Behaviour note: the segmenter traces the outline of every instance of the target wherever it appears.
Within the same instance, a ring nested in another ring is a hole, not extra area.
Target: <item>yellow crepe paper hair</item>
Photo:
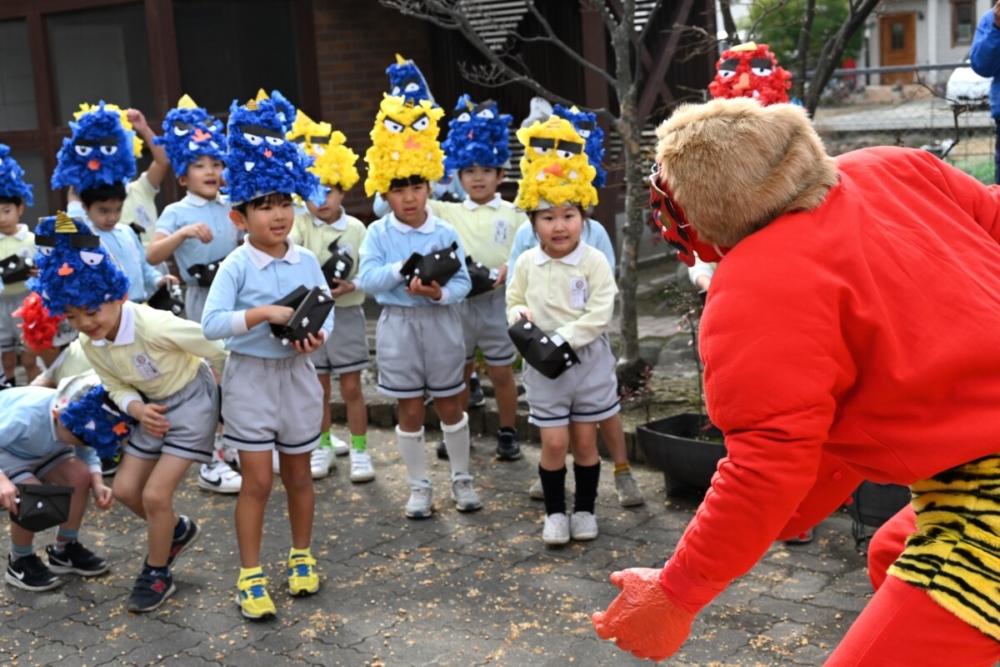
[[[122,109],[116,105],[105,103],[104,107],[107,110],[117,112],[120,117],[122,125],[126,131],[131,131],[134,129],[127,117],[127,110]],[[79,110],[74,113],[74,119],[77,120],[83,115],[88,112],[98,110],[99,106],[86,103],[81,103]],[[133,138],[133,152],[135,157],[140,157],[142,152],[143,142],[136,132]]]
[[[392,180],[417,176],[428,181],[438,181],[444,176],[444,154],[437,139],[439,132],[438,122],[444,114],[444,110],[423,99],[418,104],[406,103],[404,98],[385,95],[371,133],[372,145],[366,152],[365,159],[368,165],[368,176],[364,182],[367,196],[388,192]]]
[[[586,142],[576,131],[568,120],[552,115],[546,122],[536,122],[529,127],[518,130],[516,136],[526,149],[519,165],[522,175],[515,204],[519,209],[527,211],[538,210],[541,199],[554,206],[577,204],[585,209],[598,204],[597,190],[591,185],[597,171],[589,163],[584,147]],[[542,146],[531,146],[533,140]]]
[[[318,155],[314,150],[314,145],[313,140],[317,138],[325,138],[329,137],[332,131],[332,127],[329,123],[323,122],[318,123],[306,115],[303,111],[299,110],[294,123],[290,131],[286,134],[286,138],[291,141],[299,143],[306,153],[313,156]],[[299,142],[300,138],[305,141]]]
[[[318,176],[324,186],[339,186],[343,191],[347,191],[357,183],[360,177],[355,165],[359,157],[355,152],[345,145],[346,137],[342,132],[334,131],[329,123],[323,122],[318,123],[299,110],[292,128],[286,135],[287,139],[297,143],[309,155],[315,157],[315,162],[308,170]]]

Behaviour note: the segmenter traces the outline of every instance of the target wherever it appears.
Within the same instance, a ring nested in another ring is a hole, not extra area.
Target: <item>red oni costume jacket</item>
[[[1000,187],[985,187],[923,151],[874,147],[837,158],[839,180],[819,207],[807,212],[786,214],[739,242],[720,263],[700,328],[709,415],[726,434],[728,457],[721,462],[712,487],[660,576],[661,585],[679,607],[694,613],[755,564],[776,538],[794,536],[836,510],[862,478],[906,485],[1000,450]]]

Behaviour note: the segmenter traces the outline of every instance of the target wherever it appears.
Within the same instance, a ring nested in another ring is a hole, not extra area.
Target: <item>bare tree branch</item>
[[[530,12],[541,25],[546,34],[546,38],[529,38],[525,39],[515,31],[515,37],[524,41],[548,41],[570,56],[577,62],[589,70],[599,75],[610,85],[615,85],[616,81],[603,69],[591,63],[580,54],[567,45],[565,42],[556,35],[547,19],[539,12],[535,4],[534,0],[527,0],[527,5]]]
[[[807,0],[805,16],[804,16],[797,46],[797,52],[799,56],[799,61],[797,65],[796,75],[794,79],[794,95],[800,99],[803,98],[808,62],[808,51],[813,22],[815,16],[816,0]]]
[[[637,44],[644,44],[651,27],[658,17],[659,12],[663,6],[663,0],[656,0],[656,2],[649,11],[643,28],[638,37]]]
[[[591,10],[596,12],[600,17],[609,32],[613,32],[618,27],[618,23],[613,16],[607,5],[605,0],[581,0],[581,5],[585,5],[589,6]]]
[[[738,43],[741,41],[735,22],[732,15],[730,0],[719,0],[720,9],[722,15],[724,28],[727,34],[727,38]]]
[[[850,38],[864,23],[881,0],[851,0],[849,7],[849,16],[832,38],[828,39],[824,44],[810,83],[808,92],[805,98],[805,106],[810,117],[814,116],[821,94],[831,77],[847,47]]]

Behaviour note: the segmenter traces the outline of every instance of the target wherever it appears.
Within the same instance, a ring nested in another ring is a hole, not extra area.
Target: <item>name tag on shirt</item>
[[[160,371],[150,357],[146,354],[139,354],[132,357],[133,364],[142,379],[146,381],[152,381],[161,376]]]
[[[588,299],[588,281],[584,278],[572,278],[570,282],[571,302],[571,307],[578,309],[583,309]]]
[[[494,239],[497,244],[506,244],[508,240],[509,222],[505,219],[495,219],[494,224]]]

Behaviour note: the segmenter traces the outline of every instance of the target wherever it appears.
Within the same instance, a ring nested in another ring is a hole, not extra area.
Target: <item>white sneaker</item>
[[[460,474],[453,475],[452,482],[452,489],[451,498],[455,502],[457,510],[461,512],[470,512],[478,510],[482,508],[481,500],[474,488],[473,483],[473,477],[468,474]]]
[[[536,478],[536,479],[533,483],[529,489],[528,494],[530,499],[537,500],[544,500],[544,493],[541,480],[540,478]]]
[[[429,518],[432,514],[433,510],[432,503],[432,490],[429,480],[415,480],[407,477],[407,482],[410,487],[410,497],[406,505],[405,513],[407,518],[416,519]]]
[[[223,494],[234,494],[239,493],[242,483],[242,478],[241,474],[232,469],[229,464],[224,461],[220,461],[209,464],[202,464],[198,481],[199,488],[210,491]]]
[[[351,468],[350,473],[350,480],[355,483],[360,483],[372,481],[375,477],[371,462],[371,458],[367,451],[357,450],[352,450],[350,453]]]
[[[274,474],[280,474],[280,461],[279,454],[277,450],[272,450],[272,468]]]
[[[318,447],[311,452],[311,473],[313,479],[320,479],[329,475],[333,462],[333,453],[330,448]]]
[[[578,541],[586,541],[595,539],[598,535],[598,527],[595,514],[588,512],[574,512],[570,518],[570,524],[569,528],[572,539]]]
[[[240,464],[239,459],[239,451],[223,440],[216,448],[221,452],[221,458],[235,470],[239,469]]]
[[[331,432],[330,436],[330,440],[334,454],[338,457],[346,456],[350,453],[351,449],[350,445],[336,436]]]
[[[546,545],[563,545],[569,542],[570,538],[570,531],[569,520],[566,514],[562,513],[557,513],[546,516],[542,537],[543,541]]]

